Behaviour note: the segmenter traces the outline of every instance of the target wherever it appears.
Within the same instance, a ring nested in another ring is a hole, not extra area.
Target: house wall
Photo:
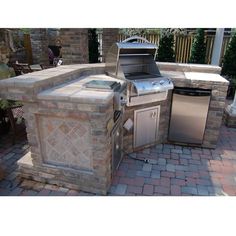
[[[47,32],[45,28],[43,29],[38,28],[36,29],[31,29],[30,34],[31,40],[31,44],[33,60],[33,64],[42,64],[47,65],[49,64],[48,53],[48,43]]]
[[[103,62],[105,62],[106,56],[107,53],[109,49],[112,45],[113,43],[117,42],[117,41],[119,30],[118,28],[105,28],[103,29],[102,40],[102,48]]]
[[[87,63],[89,62],[88,49],[88,29],[79,29],[71,28],[73,29],[64,28],[60,30],[60,37],[61,41],[62,51],[63,64],[82,64]]]

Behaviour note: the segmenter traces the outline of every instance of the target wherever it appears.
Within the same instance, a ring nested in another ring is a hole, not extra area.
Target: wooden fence
[[[175,52],[176,62],[181,63],[188,63],[188,62],[190,58],[191,49],[194,37],[194,35],[175,35],[174,40],[174,48]],[[214,42],[214,35],[207,35],[205,36],[206,48],[206,63],[209,64],[211,63],[211,59]],[[159,42],[160,36],[156,34],[150,34],[146,35],[140,35],[150,41],[152,43],[159,45]],[[230,39],[230,36],[224,36],[222,48],[220,62],[220,66]],[[129,37],[124,35],[120,34],[118,36],[118,41],[121,41]]]

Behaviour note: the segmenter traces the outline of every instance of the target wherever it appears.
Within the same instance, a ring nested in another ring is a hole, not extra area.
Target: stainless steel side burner
[[[165,100],[167,97],[168,90],[173,89],[173,83],[169,78],[162,76],[158,68],[154,59],[156,55],[157,49],[156,45],[148,42],[145,38],[134,36],[123,41],[119,43],[115,43],[110,49],[107,55],[106,62],[106,73],[109,75],[119,79],[125,80],[127,83],[127,89],[126,93],[127,99],[127,106],[131,106],[158,101]]]

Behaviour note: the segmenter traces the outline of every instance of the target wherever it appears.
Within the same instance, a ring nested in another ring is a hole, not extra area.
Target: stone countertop
[[[89,64],[67,65],[57,67],[27,74],[3,80],[0,81],[0,96],[3,98],[22,101],[28,101],[32,102],[39,99],[42,100],[56,100],[86,103],[105,103],[113,97],[113,92],[109,91],[99,91],[92,89],[82,89],[82,84],[87,81],[97,78],[97,79],[116,80],[116,79],[105,75],[105,63],[98,63],[96,64]],[[221,68],[217,66],[207,65],[172,63],[164,63],[158,62],[157,64],[163,76],[167,76],[171,78],[175,86],[196,87],[199,85],[210,88],[213,86],[218,86],[220,85],[227,86],[229,82],[219,75]]]
[[[110,90],[100,89],[85,88],[84,85],[86,83],[93,80],[116,81],[121,83],[122,86],[125,82],[103,74],[99,74],[97,75],[92,75],[79,77],[79,78],[69,82],[67,82],[61,85],[51,88],[39,93],[37,96],[38,101],[39,100],[49,100],[54,101],[52,100],[62,101],[82,103],[103,103],[103,104],[107,103],[113,98],[114,92]]]
[[[204,81],[216,83],[228,83],[228,81],[224,78],[218,74],[210,73],[193,72],[184,72],[185,76],[186,79],[194,81],[195,80],[200,81]]]
[[[157,62],[158,68],[159,66],[160,71],[170,71],[189,72],[202,72],[209,73],[220,74],[221,72],[221,67],[213,65],[204,64],[200,64],[182,63],[162,62]]]
[[[84,64],[68,65],[64,65],[53,68],[48,69],[34,72],[33,73],[29,73],[22,75],[3,80],[0,81],[0,87],[4,87],[4,86],[8,87],[27,88],[34,88],[40,85],[44,85],[45,83],[49,83],[55,81],[62,76],[69,76],[74,74],[77,72],[85,72],[89,70],[104,69],[105,65],[104,63],[99,63],[95,64]]]
[[[161,71],[161,74],[164,76],[170,77],[172,80],[175,86],[179,86],[179,84],[183,83],[187,85],[185,86],[198,83],[202,83],[210,85],[215,85],[219,84],[224,85],[228,85],[229,83],[230,82],[223,77],[218,74],[214,73],[195,72],[191,72],[173,71]]]
[[[11,78],[0,81],[0,87],[30,88],[34,88],[41,85],[45,85],[46,83],[50,83],[55,82],[61,77],[67,77],[73,75],[77,72],[85,72],[89,70],[95,70],[104,71],[105,67],[105,63],[98,63],[94,64],[82,64],[68,65],[64,65],[57,67],[26,74]],[[183,76],[185,72],[201,72],[219,74],[221,69],[219,66],[206,65],[190,64],[178,63],[174,63],[156,62],[162,74],[167,73],[171,76],[175,77],[184,78]]]
[[[0,81],[0,97],[7,99],[22,101],[26,101],[33,102],[37,100],[37,95],[41,92],[46,90],[57,86],[70,81],[76,80],[76,79],[87,75],[98,74],[104,74],[105,63],[98,63],[96,64],[84,64],[68,65],[64,65],[53,68],[43,70],[14,77],[6,79]]]

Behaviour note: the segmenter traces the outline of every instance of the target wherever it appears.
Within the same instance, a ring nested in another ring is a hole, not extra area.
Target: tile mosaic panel
[[[88,122],[82,122],[75,119],[69,118],[63,118],[57,117],[45,116],[39,115],[38,119],[41,149],[43,157],[43,160],[45,163],[65,167],[82,170],[92,170],[92,154],[90,142],[90,126]]]

